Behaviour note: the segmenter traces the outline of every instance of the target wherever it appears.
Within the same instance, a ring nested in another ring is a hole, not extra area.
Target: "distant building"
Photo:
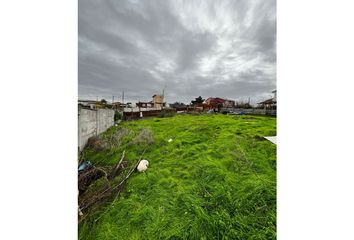
[[[78,100],[78,105],[81,107],[93,109],[96,109],[97,102],[92,100]]]
[[[277,98],[276,94],[276,90],[272,91],[273,95],[274,93],[273,97],[264,101],[257,103],[259,108],[270,109],[276,109]]]
[[[78,103],[79,107],[89,109],[112,109],[114,108],[112,104],[107,102],[106,100],[97,101],[93,100],[78,100]]]
[[[223,107],[235,107],[235,101],[226,99],[225,100],[224,104],[223,102]]]
[[[216,97],[215,98],[211,97],[209,97],[206,101],[205,99],[205,103],[211,106],[218,107],[218,106],[225,107],[234,107],[235,105],[235,101],[227,99],[220,98]]]
[[[153,100],[152,99],[153,107],[157,108],[161,108],[165,107],[166,103],[164,101],[164,96],[162,95],[156,95],[156,94],[152,96]]]
[[[153,102],[152,101],[148,102],[142,102],[140,101],[136,103],[136,106],[142,108],[152,108],[153,106]]]
[[[123,109],[124,106],[125,105],[120,102],[113,102],[112,105],[112,109],[119,110]]]

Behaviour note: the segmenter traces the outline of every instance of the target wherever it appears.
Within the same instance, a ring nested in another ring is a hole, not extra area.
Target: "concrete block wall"
[[[79,150],[82,150],[85,145],[90,137],[97,135],[105,131],[110,127],[114,125],[114,110],[108,109],[100,109],[96,110],[80,108],[79,110],[78,123],[78,144]]]
[[[114,125],[114,110],[108,109],[98,109],[97,112],[97,134],[99,134],[105,131],[110,127]]]

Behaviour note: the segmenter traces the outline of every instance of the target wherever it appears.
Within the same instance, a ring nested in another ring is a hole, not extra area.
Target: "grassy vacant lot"
[[[131,166],[138,160],[143,148],[148,147],[143,158],[150,162],[147,174],[135,172],[130,178],[122,194],[113,202],[101,207],[79,224],[79,239],[219,239],[276,239],[276,146],[270,142],[262,139],[261,136],[276,135],[276,119],[271,117],[246,116],[206,115],[195,116],[184,115],[166,118],[157,118],[123,123],[108,130],[102,137],[108,138],[122,129],[130,130],[119,146],[99,152],[86,149],[86,160],[90,160],[95,165],[113,165],[119,160],[122,152],[126,148],[126,157]],[[155,142],[147,144],[137,138],[142,129],[150,129]],[[135,139],[135,144],[130,143]],[[173,142],[167,142],[171,138]]]

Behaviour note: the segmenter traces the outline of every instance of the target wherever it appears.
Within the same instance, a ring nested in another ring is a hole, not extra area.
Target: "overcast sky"
[[[164,0],[79,0],[79,98],[104,98],[110,101],[113,94],[118,101],[124,89],[126,101],[150,101],[153,94],[160,93],[166,86],[166,102],[181,101],[187,103],[200,95],[204,98],[211,97],[223,97],[238,100],[246,100],[250,97],[252,103],[270,97],[272,90],[276,89],[276,11],[275,0],[209,0],[192,1]]]

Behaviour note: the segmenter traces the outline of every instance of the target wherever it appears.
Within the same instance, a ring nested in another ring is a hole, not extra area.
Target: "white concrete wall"
[[[157,107],[145,108],[134,107],[130,108],[124,108],[124,112],[141,112],[146,111],[157,110],[161,110],[161,107]]]
[[[114,110],[108,109],[101,109],[95,110],[79,108],[78,125],[78,142],[79,150],[82,150],[85,145],[90,137],[97,135],[105,131],[110,127],[114,125]]]
[[[98,116],[97,125],[97,134],[99,134],[105,131],[110,127],[114,125],[114,110],[108,109],[98,109],[98,113],[97,118]]]

